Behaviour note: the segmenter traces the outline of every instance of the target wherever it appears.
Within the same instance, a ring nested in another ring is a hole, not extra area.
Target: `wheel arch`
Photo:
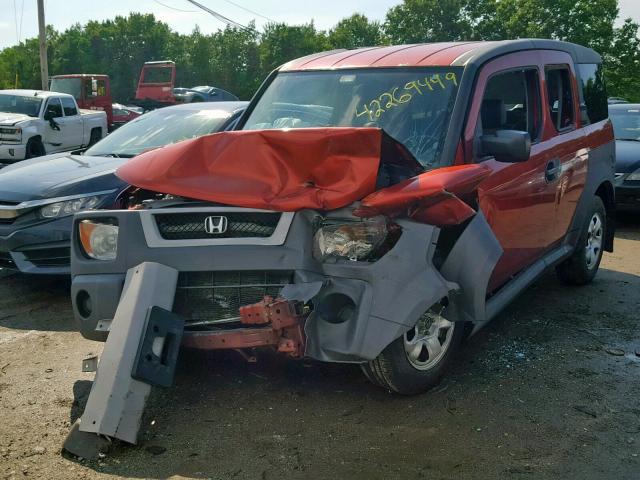
[[[596,196],[600,197],[604,204],[607,216],[604,250],[609,252],[613,252],[613,244],[615,232],[615,190],[613,184],[609,181],[603,181],[598,187],[595,192]]]

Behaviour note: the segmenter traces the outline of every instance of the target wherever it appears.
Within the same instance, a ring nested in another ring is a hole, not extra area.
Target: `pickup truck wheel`
[[[102,136],[102,133],[100,129],[96,128],[91,131],[90,136],[88,147],[92,146],[100,140]]]
[[[37,138],[32,138],[27,141],[25,159],[33,158],[45,155],[46,153],[41,141]]]
[[[400,394],[409,395],[421,393],[436,385],[449,365],[460,345],[464,334],[464,322],[452,322],[430,310],[422,316],[417,325],[393,342],[375,359],[361,366],[366,377],[373,383]]]
[[[593,206],[584,225],[575,250],[571,257],[564,261],[556,267],[556,271],[559,278],[562,282],[571,285],[584,285],[592,281],[598,270],[602,258],[605,234],[607,225],[606,209],[600,197],[595,196],[593,202]]]

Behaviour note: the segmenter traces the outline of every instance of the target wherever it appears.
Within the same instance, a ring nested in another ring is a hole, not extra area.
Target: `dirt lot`
[[[176,388],[152,391],[138,447],[117,445],[107,457],[95,463],[62,457],[59,450],[71,423],[81,414],[93,374],[80,373],[81,358],[101,351],[101,344],[84,340],[73,331],[67,281],[13,275],[0,278],[0,478],[106,478],[111,477],[249,479],[305,478],[389,479],[510,478],[640,479],[640,298],[640,217],[622,217],[614,254],[607,254],[594,284],[581,288],[562,287],[551,274],[539,281],[495,321],[468,342],[452,372],[438,388],[425,395],[407,398],[391,395],[365,382],[357,367],[289,362],[267,355],[256,365],[247,365],[235,354],[182,353]]]

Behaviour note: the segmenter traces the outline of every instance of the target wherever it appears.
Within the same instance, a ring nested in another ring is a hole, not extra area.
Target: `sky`
[[[294,24],[308,23],[311,19],[319,29],[329,29],[341,19],[356,13],[364,13],[371,19],[383,20],[388,8],[401,2],[397,0],[256,0],[199,0],[200,3],[241,24],[246,24],[254,18],[259,31],[262,25],[270,20]],[[190,33],[197,24],[203,33],[211,33],[224,27],[223,23],[184,0],[82,0],[45,0],[45,12],[46,22],[61,32],[76,22],[83,24],[90,20],[105,20],[120,15],[126,16],[133,11],[153,14],[159,19],[168,23],[172,29],[181,33]],[[20,41],[37,35],[37,17],[36,0],[0,0],[0,49],[16,44]],[[640,23],[640,0],[619,0],[620,8],[620,17],[617,23],[622,23],[622,19],[629,17]],[[254,13],[247,12],[238,6],[254,11]]]
[[[113,18],[117,15],[127,16],[130,12],[153,13],[158,19],[168,23],[172,30],[182,33],[191,33],[196,25],[205,33],[212,33],[226,25],[185,0],[83,0],[45,0],[45,21],[61,31],[78,22],[83,24],[90,20],[101,20]],[[239,5],[256,13],[275,21],[296,24],[306,23],[313,19],[318,29],[328,29],[340,20],[355,13],[363,13],[372,19],[383,19],[388,8],[400,2],[396,0],[323,0],[319,1],[297,0],[199,0],[198,2],[237,22],[245,25],[254,18],[259,31],[268,20],[237,7]],[[0,0],[0,49],[17,43],[14,3],[17,11],[17,23],[20,28],[20,17],[22,14],[22,29],[18,28],[21,39],[37,36],[37,13],[36,0]]]

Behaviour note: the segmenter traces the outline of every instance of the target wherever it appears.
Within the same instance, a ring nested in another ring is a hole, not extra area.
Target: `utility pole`
[[[40,62],[41,82],[42,90],[48,90],[48,61],[47,56],[46,33],[45,28],[44,5],[44,0],[37,0],[38,14],[39,38]]]

